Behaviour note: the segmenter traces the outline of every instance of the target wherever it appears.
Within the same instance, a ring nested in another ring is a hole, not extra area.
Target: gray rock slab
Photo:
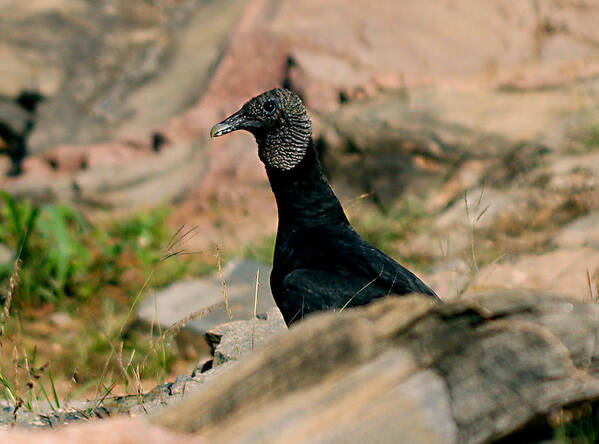
[[[423,297],[388,298],[338,314],[331,312],[314,315],[295,325],[286,334],[274,336],[267,345],[236,364],[234,370],[222,375],[218,381],[156,416],[154,422],[181,432],[192,432],[210,442],[227,443],[269,443],[292,442],[329,443],[400,442],[483,443],[508,438],[510,442],[521,442],[523,438],[551,436],[552,417],[572,406],[596,402],[599,391],[594,358],[599,351],[599,305],[518,290],[509,292],[492,292],[474,298],[437,305]]]
[[[279,332],[287,329],[282,315],[277,307],[274,307],[269,310],[265,319],[254,319],[242,321],[236,321],[223,324],[215,327],[207,332],[205,336],[208,343],[212,347],[213,362],[213,366],[219,366],[227,361],[238,360],[271,337]]]
[[[197,318],[187,322],[184,327],[188,330],[202,335],[212,327],[230,321],[225,307],[222,284],[219,274],[215,274],[206,278],[177,282],[147,297],[140,305],[137,318],[143,322],[158,324],[163,328],[167,328],[177,322],[197,316]],[[233,321],[251,319],[253,315],[256,284],[256,273],[259,269],[258,303],[257,313],[264,313],[275,306],[269,285],[270,267],[248,260],[233,259],[227,263],[223,270],[223,279],[225,284]]]
[[[127,210],[133,208],[151,207],[164,202],[176,200],[185,194],[206,169],[205,162],[206,153],[198,143],[178,143],[151,155],[137,155],[135,161],[124,162],[118,165],[102,165],[82,171],[74,176],[71,191],[72,195],[58,195],[63,200],[71,199],[75,202],[90,207]]]

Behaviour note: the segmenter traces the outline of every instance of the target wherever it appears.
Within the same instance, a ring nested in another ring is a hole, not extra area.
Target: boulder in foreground
[[[589,303],[578,303],[551,296],[521,291],[488,294],[435,307],[423,297],[389,298],[364,308],[342,313],[325,313],[311,317],[286,333],[277,335],[262,348],[198,393],[154,417],[153,422],[178,431],[198,433],[209,441],[222,443],[281,442],[484,442],[528,432],[537,438],[551,437],[550,418],[559,417],[562,408],[599,400],[599,382],[596,363],[599,357],[599,306]]]
[[[569,300],[546,294],[516,290],[492,293],[435,306],[426,298],[415,295],[402,298],[388,298],[358,309],[314,315],[288,330],[277,333],[234,364],[228,362],[211,370],[221,369],[215,377],[193,390],[180,394],[182,400],[163,409],[155,410],[149,421],[165,442],[240,443],[432,442],[484,442],[502,439],[536,441],[551,438],[555,427],[573,412],[592,414],[599,406],[599,377],[599,305]],[[42,438],[62,444],[80,442],[88,435],[111,437],[109,442],[146,443],[139,426],[145,421],[140,416],[40,432],[6,432],[0,435],[0,441],[23,443]]]

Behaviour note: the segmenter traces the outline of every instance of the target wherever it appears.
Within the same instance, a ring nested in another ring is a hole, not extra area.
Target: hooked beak
[[[243,113],[243,109],[238,111],[221,122],[216,124],[211,128],[210,133],[210,137],[213,138],[221,136],[240,129],[245,129],[246,125],[246,120]]]

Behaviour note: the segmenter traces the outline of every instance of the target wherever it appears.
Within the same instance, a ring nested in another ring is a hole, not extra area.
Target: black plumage
[[[240,129],[248,130],[256,137],[260,158],[264,163],[277,204],[279,220],[271,278],[271,287],[274,298],[288,325],[303,318],[307,313],[332,309],[339,310],[369,303],[374,299],[388,295],[402,295],[415,292],[426,294],[438,301],[436,294],[411,272],[373,246],[364,241],[354,230],[347,219],[341,205],[323,174],[312,142],[311,123],[303,104],[296,94],[284,89],[274,89],[251,99],[237,112],[212,128],[210,136],[215,137]]]

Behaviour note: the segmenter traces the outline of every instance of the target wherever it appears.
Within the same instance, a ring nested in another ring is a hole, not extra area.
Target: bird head
[[[213,126],[210,132],[210,137],[218,137],[237,130],[246,130],[254,135],[258,144],[258,151],[260,159],[268,167],[281,170],[290,170],[300,163],[307,151],[312,133],[311,122],[308,116],[304,105],[298,95],[286,89],[277,88],[266,92],[251,99],[243,105],[241,109],[221,122]]]

